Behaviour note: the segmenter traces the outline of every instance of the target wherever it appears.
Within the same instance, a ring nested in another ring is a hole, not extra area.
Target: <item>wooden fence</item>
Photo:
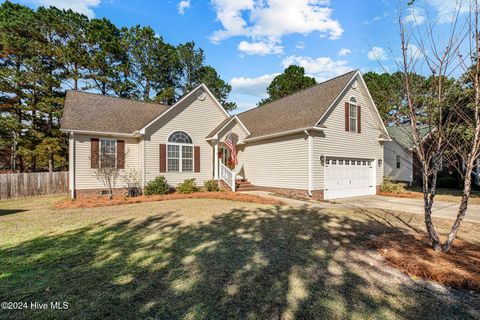
[[[29,173],[7,174],[0,174],[0,200],[24,197],[66,193],[68,192],[68,172],[42,172],[40,173]]]

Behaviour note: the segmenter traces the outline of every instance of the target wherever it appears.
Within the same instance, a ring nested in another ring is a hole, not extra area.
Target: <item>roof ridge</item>
[[[245,113],[255,110],[261,107],[264,107],[273,103],[276,102],[280,101],[286,98],[294,96],[324,84],[346,75],[350,73],[355,73],[359,71],[359,69],[355,69],[324,81],[316,84],[310,87],[306,88],[280,98],[273,101],[271,101],[263,105],[258,106],[240,113],[236,114],[238,116]]]
[[[121,97],[114,96],[110,95],[85,91],[80,90],[70,89],[71,90],[66,90],[67,95],[70,91],[72,93],[76,93],[92,95],[100,97],[106,97],[115,99],[124,100],[136,103],[140,103],[149,104],[153,105],[158,106],[170,107],[170,105],[162,103],[154,102],[150,101],[136,100],[131,98]]]

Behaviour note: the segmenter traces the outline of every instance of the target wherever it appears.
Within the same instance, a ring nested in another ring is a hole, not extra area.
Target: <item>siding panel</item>
[[[359,79],[357,89],[351,87],[347,89],[336,105],[325,118],[323,122],[326,128],[323,133],[316,134],[314,138],[314,189],[324,189],[324,168],[321,164],[321,156],[356,158],[369,159],[375,160],[376,172],[376,182],[378,186],[383,178],[383,166],[378,166],[378,160],[384,158],[383,153],[383,144],[377,140],[383,131],[383,127],[379,120],[376,111],[368,96],[366,89]],[[346,107],[349,101],[352,96],[356,98],[358,105],[362,106],[361,110],[362,114],[360,119],[361,123],[361,133],[350,132],[346,132],[347,121],[346,116]]]
[[[300,134],[278,139],[266,140],[265,142],[249,143],[244,147],[238,149],[239,166],[244,165],[243,171],[246,178],[256,186],[301,189],[308,190],[308,142],[306,134]]]
[[[159,175],[164,175],[169,183],[174,186],[188,178],[196,178],[197,185],[203,185],[204,180],[205,181],[213,178],[213,147],[204,138],[228,116],[217,106],[212,98],[207,94],[205,100],[202,101],[196,98],[198,96],[194,93],[189,97],[180,105],[173,109],[148,128],[145,137],[145,143],[146,155],[145,159],[146,167],[145,173],[147,182]],[[159,144],[165,144],[169,135],[173,132],[178,130],[183,131],[189,134],[193,140],[194,146],[199,146],[201,150],[200,167],[200,172],[171,172],[159,173]]]
[[[386,142],[385,147],[385,167],[384,172],[385,176],[390,176],[394,180],[398,181],[413,182],[413,158],[411,154],[406,152],[395,140],[390,142]],[[401,159],[401,165],[400,169],[396,169],[396,158],[398,154]]]
[[[91,154],[91,139],[105,138],[102,136],[95,136],[74,134],[76,151],[75,154],[75,184],[77,190],[86,189],[103,189],[104,187],[102,183],[92,174],[90,152]],[[139,171],[138,162],[138,139],[130,138],[121,138],[125,144],[125,170],[135,170]],[[121,188],[126,186],[124,182],[119,177],[116,187]]]

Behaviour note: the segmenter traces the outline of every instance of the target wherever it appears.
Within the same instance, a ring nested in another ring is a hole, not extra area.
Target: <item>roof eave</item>
[[[261,136],[257,137],[249,138],[247,138],[243,141],[246,143],[258,141],[273,138],[279,137],[291,134],[298,133],[306,131],[324,131],[324,129],[317,126],[312,126],[314,127],[307,127],[295,129],[290,130]]]
[[[95,131],[83,130],[73,129],[61,128],[60,131],[67,133],[73,133],[91,135],[97,135],[108,136],[117,137],[138,138],[143,136],[142,132],[136,131],[132,133],[123,133],[111,132]]]

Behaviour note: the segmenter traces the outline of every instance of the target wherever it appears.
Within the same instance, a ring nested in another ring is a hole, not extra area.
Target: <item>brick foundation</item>
[[[107,197],[108,195],[108,191],[109,190],[101,188],[103,189],[84,189],[76,190],[75,193],[77,199],[79,198],[92,197],[99,196],[103,196]],[[127,193],[127,189],[125,188],[117,188],[113,190],[113,194],[116,195],[126,195]],[[101,192],[105,191],[106,193],[104,194]]]
[[[258,190],[281,194],[286,195],[284,196],[290,197],[306,199],[310,199],[323,200],[324,198],[324,191],[322,190],[316,190],[312,191],[312,197],[309,196],[307,190],[297,189],[282,188],[268,187],[256,186],[254,187]]]

